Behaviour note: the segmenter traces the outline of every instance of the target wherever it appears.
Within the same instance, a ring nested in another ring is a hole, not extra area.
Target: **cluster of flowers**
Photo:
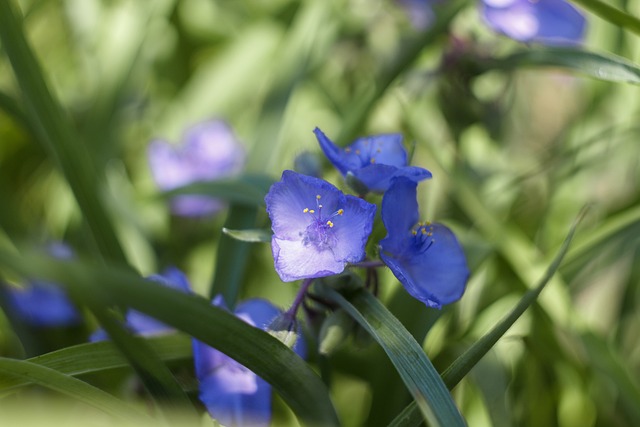
[[[317,127],[314,132],[324,153],[361,197],[346,195],[327,181],[292,171],[284,171],[281,180],[272,186],[265,199],[274,234],[271,243],[276,271],[284,282],[323,277],[341,273],[347,265],[359,263],[365,259],[365,247],[373,227],[377,206],[363,199],[366,192],[383,193],[381,216],[388,235],[379,242],[380,257],[412,296],[429,306],[437,308],[455,301],[462,296],[469,273],[463,251],[453,233],[445,225],[419,221],[416,190],[418,182],[430,178],[431,174],[428,170],[408,165],[407,153],[402,144],[402,137],[399,133],[361,138],[346,148],[339,148]]]

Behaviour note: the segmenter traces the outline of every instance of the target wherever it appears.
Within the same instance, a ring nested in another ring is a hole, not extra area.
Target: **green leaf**
[[[223,226],[222,232],[237,240],[245,242],[270,242],[272,237],[272,233],[270,230],[262,229],[257,229],[235,230],[229,229]]]
[[[332,426],[338,424],[337,417],[325,386],[304,361],[279,341],[260,329],[251,326],[227,311],[213,306],[202,297],[177,291],[137,277],[126,271],[110,266],[99,265],[93,266],[75,261],[62,261],[34,256],[18,257],[0,249],[0,266],[19,274],[39,274],[32,280],[46,280],[64,285],[75,301],[91,305],[101,303],[107,305],[127,306],[144,313],[187,333],[226,354],[245,366],[270,383],[305,425]]]
[[[495,326],[461,355],[442,373],[442,379],[449,389],[453,389],[486,354],[539,296],[541,292],[557,271],[568,250],[577,226],[586,213],[586,208],[581,211],[555,257],[537,286],[525,293],[516,306]],[[416,403],[412,402],[391,422],[389,426],[400,427],[419,426],[423,421]]]
[[[210,196],[222,199],[232,203],[247,206],[263,206],[265,195],[273,183],[272,179],[264,175],[243,175],[235,178],[229,178],[212,181],[193,183],[168,191],[162,193],[162,197],[173,197],[178,195],[193,194]]]
[[[220,238],[216,255],[215,263],[216,267],[209,295],[212,298],[217,295],[222,295],[230,308],[234,307],[247,270],[247,265],[249,258],[250,251],[253,246],[249,243],[240,241],[223,234]],[[231,229],[249,229],[255,227],[258,215],[258,208],[239,205],[231,205],[224,227]]]
[[[43,366],[54,370],[66,375],[74,376],[119,368],[124,368],[130,365],[114,344],[110,341],[103,342],[87,343],[69,347],[28,359],[28,362]],[[174,334],[168,336],[146,339],[149,345],[162,361],[167,361],[185,360],[191,358],[191,339],[183,334]],[[0,392],[29,385],[33,382],[29,378],[7,377],[0,377]]]
[[[99,389],[79,380],[43,366],[26,361],[17,360],[0,357],[0,371],[3,377],[13,378],[38,384],[67,395],[103,411],[119,419],[127,421],[149,421],[148,417],[107,393]]]
[[[491,69],[511,70],[522,67],[560,67],[583,74],[590,77],[606,81],[636,84],[640,84],[640,67],[624,58],[611,54],[601,54],[573,48],[537,48],[518,52],[503,58],[488,60],[485,65]]]
[[[635,33],[640,35],[640,19],[633,16],[613,7],[610,5],[599,0],[570,0],[573,2],[580,5],[613,24],[619,27],[627,29]]]
[[[433,426],[466,426],[465,422],[461,415],[444,383],[421,347],[398,320],[386,309],[378,299],[365,290],[359,290],[349,295],[349,300],[325,285],[317,285],[316,287],[322,297],[336,303],[364,328],[383,348],[396,368],[426,420]]]

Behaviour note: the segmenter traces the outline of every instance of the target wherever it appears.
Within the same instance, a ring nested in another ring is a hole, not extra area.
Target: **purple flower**
[[[64,290],[54,283],[39,281],[31,281],[25,288],[21,289],[6,287],[6,297],[10,307],[20,319],[35,327],[57,327],[72,326],[80,323],[81,317],[76,307],[72,304]],[[71,259],[74,255],[72,249],[62,242],[54,242],[48,246],[47,251],[54,257],[60,259]]]
[[[314,278],[337,274],[343,271],[346,263],[359,262],[364,256],[365,245],[372,228],[376,206],[359,198],[344,194],[334,186],[324,180],[284,170],[281,181],[273,184],[265,198],[267,211],[272,223],[273,236],[271,241],[276,271],[282,280],[287,282],[305,278]]]
[[[494,30],[518,41],[525,42],[536,42],[549,45],[566,45],[577,44],[583,42],[586,26],[586,21],[584,17],[574,6],[563,0],[482,0],[482,16],[486,23]]]
[[[247,368],[215,349],[199,341],[194,339],[193,344],[195,371],[199,384],[199,397],[211,416],[225,426],[269,426],[271,416],[271,386]],[[271,321],[280,314],[279,310],[266,300],[258,299],[250,299],[238,305],[235,311],[235,315],[251,325],[264,330]],[[293,349],[303,358],[306,352],[304,341],[299,339]],[[213,300],[212,304],[226,309],[223,298],[219,296]]]
[[[439,308],[443,305],[454,302],[462,296],[469,274],[464,253],[453,233],[444,225],[418,222],[418,206],[416,196],[417,183],[403,177],[395,179],[388,191],[384,195],[382,203],[382,219],[388,234],[380,243],[380,257],[411,295],[430,307]]]
[[[148,148],[148,154],[151,170],[155,180],[160,189],[167,191],[192,183],[202,181],[209,181],[236,175],[242,170],[245,160],[245,150],[235,137],[232,131],[226,123],[220,120],[214,120],[199,124],[191,128],[185,133],[182,146],[176,147],[163,140],[152,141]],[[171,204],[172,211],[177,215],[188,216],[202,216],[214,214],[225,206],[221,200],[207,196],[197,195],[181,195],[173,198]]]
[[[136,334],[146,336],[154,336],[172,332],[174,329],[154,318],[135,310],[128,310],[125,316],[125,324],[130,331]],[[190,285],[185,275],[177,268],[171,267],[166,269],[162,275],[151,275],[147,279],[160,284],[186,293],[190,292]],[[98,329],[89,338],[91,342],[101,341],[109,339],[108,334],[102,329]]]
[[[402,144],[402,135],[398,134],[377,135],[358,139],[351,145],[343,149],[334,144],[320,129],[316,128],[314,132],[323,151],[332,164],[347,178],[351,175],[370,191],[381,193],[387,190],[393,177],[404,176],[416,182],[431,178],[431,173],[425,169],[407,165],[407,153]]]
[[[417,30],[424,30],[428,28],[433,21],[434,17],[432,6],[438,0],[398,0],[399,5],[405,10],[413,26]]]

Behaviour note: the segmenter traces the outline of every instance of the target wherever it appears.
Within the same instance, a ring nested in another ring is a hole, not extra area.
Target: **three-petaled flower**
[[[199,397],[211,416],[226,426],[268,426],[271,418],[271,386],[257,375],[239,363],[217,350],[199,341],[194,339],[193,344],[194,363],[196,376],[199,382]],[[270,322],[280,314],[280,310],[267,301],[260,299],[251,299],[243,302],[237,306],[234,314],[238,317],[251,325],[264,330]],[[305,344],[303,340],[297,340],[293,350],[304,359],[306,352]],[[213,305],[226,308],[223,298],[219,296],[212,301]]]
[[[564,0],[482,0],[481,10],[484,21],[494,30],[518,41],[525,42],[536,42],[549,45],[557,45],[578,44],[584,39],[586,24],[584,16],[572,5]]]
[[[416,196],[417,183],[402,177],[395,179],[383,198],[381,214],[383,222],[387,230],[387,235],[380,243],[380,257],[411,295],[431,307],[440,308],[459,299],[464,292],[469,273],[464,253],[455,236],[446,226],[427,222],[418,222],[418,206]]]
[[[323,180],[287,170],[283,172],[281,181],[273,184],[265,198],[268,214],[272,223],[273,236],[271,242],[275,268],[281,279],[286,282],[307,278],[314,278],[337,274],[343,271],[346,264],[361,261],[365,254],[365,246],[372,229],[376,206],[362,199],[349,195],[345,195],[333,185]]]
[[[381,193],[387,190],[394,177],[403,176],[416,182],[431,178],[431,174],[428,170],[418,167],[408,166],[407,152],[402,143],[402,134],[390,134],[371,136],[358,139],[349,146],[344,148],[339,147],[332,142],[320,129],[316,128],[314,132],[322,150],[330,161],[348,180],[351,175],[369,191]]]
[[[158,186],[163,190],[167,191],[196,182],[207,181],[234,176],[240,172],[244,166],[246,154],[244,148],[238,141],[230,128],[223,120],[213,120],[196,125],[185,133],[181,147],[176,147],[163,140],[156,140],[150,143],[148,150],[148,157],[153,176]],[[181,195],[171,198],[171,209],[175,214],[185,216],[202,216],[214,214],[225,206],[221,200],[203,195]]]

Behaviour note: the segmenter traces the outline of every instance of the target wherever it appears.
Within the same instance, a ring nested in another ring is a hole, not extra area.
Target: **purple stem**
[[[296,317],[299,307],[303,302],[307,292],[309,288],[313,282],[314,278],[306,278],[303,282],[300,288],[292,305],[285,314],[289,318],[293,319]]]

